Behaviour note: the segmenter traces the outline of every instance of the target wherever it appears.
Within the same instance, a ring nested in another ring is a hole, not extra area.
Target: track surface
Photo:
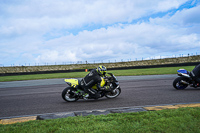
[[[151,76],[135,76],[117,77],[120,82],[122,92],[120,96],[114,99],[108,99],[104,98],[97,100],[80,100],[76,102],[65,102],[61,97],[61,93],[63,89],[67,86],[62,79],[39,80],[25,81],[4,82],[0,82],[0,118],[12,117],[14,116],[31,115],[49,113],[63,112],[78,111],[86,110],[103,109],[110,108],[127,107],[149,105],[168,104],[175,103],[179,103],[200,102],[200,90],[198,87],[197,89],[188,87],[187,89],[183,90],[175,90],[172,85],[173,80],[178,76],[174,75],[153,75]]]

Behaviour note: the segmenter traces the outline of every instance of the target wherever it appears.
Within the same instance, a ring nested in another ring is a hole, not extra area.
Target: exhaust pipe
[[[183,80],[181,80],[181,83],[189,85],[189,83]]]

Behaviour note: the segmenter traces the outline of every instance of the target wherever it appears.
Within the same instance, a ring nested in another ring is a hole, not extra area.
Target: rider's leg
[[[191,76],[193,80],[192,85],[193,83],[193,87],[197,87],[198,86],[200,82],[200,78],[196,77],[194,72],[192,71],[189,75]]]
[[[100,94],[95,90],[91,88],[87,88],[89,89],[85,89],[84,88],[85,92],[89,93],[90,97],[96,99],[100,98]]]
[[[199,86],[200,80],[200,78],[194,77],[193,76],[194,82],[193,80],[193,85],[196,89],[197,86]]]
[[[199,86],[200,80],[200,78],[195,78],[196,82],[197,82],[196,87]]]

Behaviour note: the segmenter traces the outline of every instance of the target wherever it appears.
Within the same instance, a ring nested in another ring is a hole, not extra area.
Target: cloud
[[[175,0],[164,0],[166,1],[162,1],[158,2],[156,10],[157,12],[161,11],[164,12],[174,8],[176,9],[182,4],[188,1],[186,0],[181,0],[183,1]]]
[[[4,29],[0,30],[4,33],[10,33],[20,34],[30,32],[34,34],[37,30],[37,33],[44,34],[44,32],[48,32],[52,29],[66,29],[79,28],[86,25],[95,24],[105,25],[110,24],[122,22],[131,22],[132,20],[140,18],[149,15],[153,13],[162,11],[166,11],[173,8],[177,8],[177,7],[182,4],[187,0],[166,0],[168,1],[163,0],[147,1],[149,0],[140,1],[136,1],[128,0],[124,1],[120,0],[113,0],[107,1],[103,0],[85,1],[65,1],[59,0],[55,2],[54,0],[48,0],[48,2],[45,1],[33,0],[23,2],[15,4],[4,4],[1,6],[4,10],[2,11],[3,17],[6,22],[1,22],[2,28]]]
[[[198,5],[195,7],[187,9],[179,10],[174,14],[171,16],[169,12],[166,16],[165,16],[161,18],[150,19],[151,23],[162,25],[169,25],[169,26],[173,25],[184,26],[198,24],[200,23],[200,18],[198,17],[200,13],[199,14],[200,10],[200,5]]]
[[[182,11],[178,11],[171,19],[171,21],[175,21],[177,23],[184,25],[199,24],[200,22],[200,17],[199,19],[200,11],[200,5],[199,5],[195,7],[190,9],[183,9]]]
[[[179,52],[188,52],[188,44],[191,51],[200,48],[200,39],[199,13],[200,8],[198,4],[195,5],[196,1],[182,0],[156,0],[152,1],[146,0],[141,1],[131,0],[92,0],[86,1],[78,0],[74,1],[66,0],[67,1],[60,0],[56,1],[52,0],[45,1],[33,0],[25,0],[20,2],[13,1],[9,2],[1,1],[0,6],[1,13],[0,18],[0,26],[0,44],[1,48],[0,51],[3,58],[0,61],[6,64],[17,63],[27,63],[64,62],[91,61],[114,60],[142,58],[147,58],[150,56],[157,56],[167,54],[175,54]],[[190,3],[193,5],[189,8],[179,8],[183,5]]]
[[[177,43],[180,38],[176,40],[178,38],[174,38],[174,33],[176,30],[163,27],[146,23],[142,23],[138,24],[129,24],[123,25],[123,24],[107,27],[109,28],[103,28],[92,31],[85,31],[81,32],[77,35],[70,35],[51,41],[47,42],[47,46],[51,46],[53,48],[52,52],[55,48],[60,53],[64,53],[69,50],[75,54],[76,59],[73,58],[74,61],[79,61],[78,57],[84,59],[95,60],[93,59],[103,58],[103,60],[109,60],[109,58],[116,59],[131,57],[136,58],[134,57],[142,58],[146,54],[155,54],[157,51],[158,55],[160,51],[175,50],[178,50],[169,48]],[[169,38],[174,39],[169,41]],[[60,46],[57,44],[62,44]],[[66,58],[68,58],[67,56],[66,54]],[[104,55],[108,55],[107,57]],[[153,35],[152,33],[153,30]],[[39,62],[39,57],[38,60]]]

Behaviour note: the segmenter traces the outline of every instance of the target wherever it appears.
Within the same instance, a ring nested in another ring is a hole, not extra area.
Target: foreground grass
[[[0,133],[25,133],[27,132],[32,133],[53,133],[55,132],[64,133],[68,132],[73,133],[78,133],[76,132],[82,133],[86,132],[99,133],[105,132],[106,133],[114,132],[117,133],[125,133],[136,132],[143,133],[152,132],[175,133],[200,133],[200,108],[198,107],[196,108],[182,108],[170,110],[152,111],[145,112],[114,114],[96,116],[92,115],[85,117],[71,117],[59,119],[51,120],[36,121],[32,121],[24,123],[20,123],[9,125],[0,125]]]
[[[166,67],[158,68],[140,69],[135,69],[119,70],[115,70],[107,71],[112,73],[116,76],[127,76],[144,75],[152,75],[169,74],[176,74],[178,69],[183,68],[189,71],[190,71],[195,67],[193,66],[186,66],[182,67]],[[78,78],[83,77],[88,73],[84,72],[72,72],[68,73],[60,73],[46,74],[42,74],[26,75],[8,76],[0,76],[0,82],[9,81],[29,80],[42,79],[60,78]]]

